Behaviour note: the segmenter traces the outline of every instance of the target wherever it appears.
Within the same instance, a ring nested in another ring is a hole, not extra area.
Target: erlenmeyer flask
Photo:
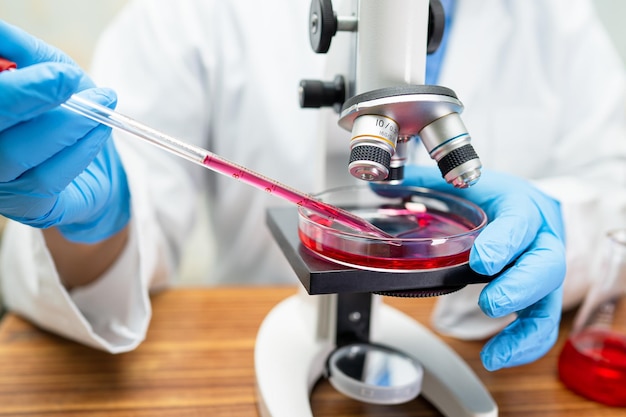
[[[626,229],[617,229],[606,234],[603,263],[600,269],[602,275],[597,278],[575,317],[572,331],[560,355],[558,367],[561,381],[572,391],[598,402],[613,406],[626,406]]]

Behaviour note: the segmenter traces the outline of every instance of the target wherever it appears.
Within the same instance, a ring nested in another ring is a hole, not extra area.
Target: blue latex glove
[[[483,312],[491,317],[500,317],[517,312],[517,319],[486,343],[481,353],[481,359],[486,369],[493,370],[525,364],[538,359],[551,349],[557,339],[562,307],[562,285],[565,275],[565,239],[559,203],[543,193],[527,181],[507,174],[485,170],[477,184],[468,189],[459,190],[446,183],[437,168],[406,166],[404,185],[415,185],[456,195],[478,204],[487,214],[489,223],[476,239],[470,253],[469,265],[475,271],[484,275],[494,275],[514,261],[514,265],[488,284],[481,293],[478,303]]]
[[[19,29],[0,21],[0,56],[15,62],[19,69],[0,73],[0,184],[0,214],[16,221],[39,228],[56,227],[68,240],[85,243],[98,242],[118,232],[128,223],[130,214],[130,200],[125,172],[115,149],[109,128],[58,106],[75,93],[113,109],[116,103],[115,93],[108,89],[98,89],[76,64],[61,52]]]

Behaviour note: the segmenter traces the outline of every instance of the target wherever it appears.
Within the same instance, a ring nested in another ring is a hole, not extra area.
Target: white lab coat
[[[566,306],[581,299],[592,273],[589,268],[598,254],[594,251],[604,230],[626,222],[626,142],[624,134],[624,69],[587,0],[461,0],[458,7],[439,83],[453,89],[466,106],[463,116],[484,166],[529,178],[562,202],[567,226],[568,263]],[[320,120],[333,112],[299,109],[296,89],[301,78],[326,78],[326,56],[312,53],[307,37],[309,0],[277,0],[268,3],[243,0],[140,0],[132,2],[104,35],[95,56],[93,75],[99,85],[113,87],[119,94],[119,111],[165,132],[202,147],[301,190],[320,191],[329,183],[323,175],[333,167],[327,166],[326,147],[320,139],[325,129]],[[121,259],[97,283],[68,293],[62,286],[40,231],[12,222],[7,228],[1,258],[2,286],[7,306],[45,328],[91,346],[115,352],[130,350],[143,340],[150,318],[149,290],[174,284],[182,248],[195,224],[198,197],[207,198],[211,230],[215,236],[215,262],[206,273],[209,284],[298,282],[264,225],[266,207],[285,204],[274,197],[170,155],[150,145],[116,134],[117,143],[128,173],[132,196],[131,240]],[[480,337],[502,326],[477,313],[475,289],[441,297],[435,320],[441,330],[463,337]],[[351,181],[347,175],[331,180],[332,184]],[[346,131],[331,143],[347,143]]]

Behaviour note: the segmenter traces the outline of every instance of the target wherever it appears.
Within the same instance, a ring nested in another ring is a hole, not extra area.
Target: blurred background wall
[[[626,1],[622,0],[595,0],[596,5],[599,14],[605,24],[617,47],[624,62],[626,63],[626,26],[624,23],[626,16]]]
[[[83,66],[88,66],[92,49],[99,33],[114,15],[128,0],[98,0],[94,1],[78,0],[0,0],[0,18],[17,25],[40,37],[48,42],[61,48],[67,52]],[[600,14],[626,63],[626,26],[623,22],[626,17],[626,0],[594,0]]]
[[[128,0],[0,0],[0,18],[20,27],[65,51],[83,67],[88,67],[93,47],[100,33],[114,15],[115,15]]]

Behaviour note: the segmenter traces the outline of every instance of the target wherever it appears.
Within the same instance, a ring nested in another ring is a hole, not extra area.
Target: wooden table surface
[[[0,416],[163,417],[209,416],[214,417],[257,417],[253,355],[256,333],[264,317],[278,302],[296,292],[296,288],[265,287],[261,288],[183,288],[166,291],[153,297],[153,318],[146,341],[134,352],[112,355],[85,347],[38,329],[13,314],[7,313],[0,324]],[[604,416],[625,416],[626,410],[606,407],[584,399],[566,390],[557,378],[556,361],[572,318],[569,314],[564,317],[560,341],[547,356],[530,365],[491,373],[482,368],[478,355],[483,342],[467,342],[444,338],[466,360],[489,389],[500,408],[500,416]],[[421,397],[407,404],[392,406],[368,405],[343,397],[325,381],[318,383],[311,398],[314,416],[352,417],[363,416],[405,417],[441,415]],[[416,299],[385,298],[386,302],[427,325],[434,298]]]

